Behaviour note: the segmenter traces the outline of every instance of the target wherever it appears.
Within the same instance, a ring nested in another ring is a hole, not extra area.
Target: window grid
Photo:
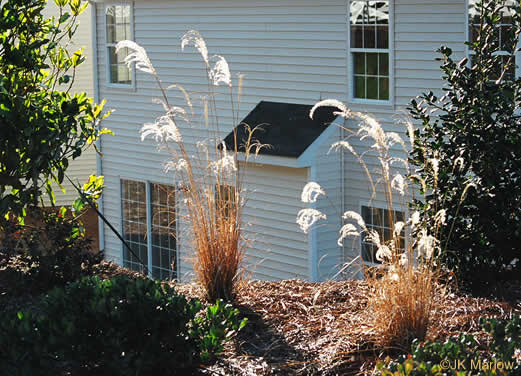
[[[123,236],[131,248],[147,266],[153,279],[168,280],[177,278],[177,244],[174,236],[176,228],[175,217],[175,191],[173,186],[161,184],[139,182],[128,180],[121,180]],[[123,265],[134,271],[144,272],[143,268],[138,259],[124,247],[123,258]],[[150,216],[148,216],[148,205],[150,205]],[[149,227],[151,236],[147,236]],[[149,249],[151,249],[151,257],[149,258]],[[149,192],[147,195],[147,183]]]
[[[390,52],[389,43],[389,1],[370,1],[366,0],[356,1],[352,0],[350,4],[350,44],[353,75],[353,81],[352,94],[353,98],[358,99],[388,101],[390,97],[390,84],[389,61]]]
[[[106,23],[106,28],[107,64],[108,68],[107,70],[108,82],[112,84],[125,85],[131,85],[132,81],[131,76],[131,71],[125,64],[124,59],[129,53],[128,49],[123,49],[116,54],[115,50],[117,43],[123,40],[132,39],[131,34],[131,28],[130,5],[112,5],[106,7],[105,15]]]
[[[151,196],[152,222],[151,226],[152,232],[152,274],[154,279],[172,279],[176,277],[176,240],[174,236],[176,228],[175,213],[175,189],[171,186],[156,184],[151,184]]]
[[[123,214],[122,218],[123,226],[123,236],[135,254],[140,258],[142,262],[146,263],[148,259],[148,249],[146,237],[147,222],[146,207],[146,188],[145,183],[126,180],[122,180],[121,184],[123,196],[122,201]],[[143,272],[143,268],[140,262],[128,249],[124,248],[124,265],[130,269],[136,271]]]
[[[384,242],[390,242],[393,238],[393,228],[394,224],[390,223],[389,214],[389,210],[385,209],[366,206],[362,206],[362,217],[368,230],[374,230],[378,232],[380,239]],[[376,258],[377,247],[367,239],[367,234],[364,233],[361,240],[362,250],[362,258],[365,262],[376,263],[381,263]],[[392,214],[394,223],[404,220],[404,212],[393,210]],[[399,237],[400,242],[399,246],[403,251],[405,248],[405,233],[403,229]]]

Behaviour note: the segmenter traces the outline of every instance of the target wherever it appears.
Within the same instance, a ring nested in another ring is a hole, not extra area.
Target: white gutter
[[[99,104],[99,86],[98,75],[97,36],[97,18],[95,1],[89,0],[89,6],[91,13],[91,21],[92,53],[92,74],[94,94],[94,102]],[[105,232],[104,223],[98,219],[99,247],[100,251],[105,250]],[[102,161],[101,155],[97,154],[96,159],[97,175],[99,176],[103,174]],[[98,209],[103,216],[104,214],[104,208],[103,201],[104,195],[102,195],[98,202]],[[96,145],[99,151],[102,152],[102,141],[100,137],[96,142]]]

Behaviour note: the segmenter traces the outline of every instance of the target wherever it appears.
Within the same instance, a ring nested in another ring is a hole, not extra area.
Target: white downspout
[[[99,104],[99,88],[98,75],[97,36],[97,16],[95,1],[89,0],[89,6],[91,14],[92,60],[93,87],[94,91],[94,102]],[[104,251],[105,245],[105,238],[104,223],[98,219],[99,247],[100,251]],[[102,161],[101,156],[97,153],[96,158],[97,175],[99,176],[103,174]],[[100,213],[104,215],[104,208],[103,201],[104,195],[102,195],[98,202],[98,208]],[[102,141],[100,137],[96,142],[96,145],[99,151],[102,152]]]

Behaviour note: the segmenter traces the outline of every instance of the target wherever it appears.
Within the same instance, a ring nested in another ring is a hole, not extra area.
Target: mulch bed
[[[393,354],[392,349],[383,349],[374,344],[374,334],[369,325],[370,319],[367,307],[368,284],[358,281],[312,283],[295,280],[277,282],[248,281],[241,286],[235,305],[239,308],[241,315],[248,318],[248,324],[226,348],[224,352],[215,363],[201,371],[205,375],[358,375],[372,373],[377,360]],[[462,332],[474,333],[481,341],[486,341],[486,335],[480,331],[479,316],[507,317],[513,313],[521,313],[521,290],[518,283],[503,288],[508,294],[509,299],[475,298],[459,294],[451,294],[434,319],[428,334],[429,339],[443,340],[451,336],[457,336]],[[2,278],[4,271],[0,267],[0,310],[13,311],[23,309],[37,310],[40,294],[31,294],[30,290],[13,296],[8,281]],[[102,262],[96,272],[101,278],[109,278],[121,273],[138,278],[138,274],[110,263]],[[176,289],[190,297],[202,297],[202,290],[195,284],[177,284]]]
[[[252,281],[244,284],[238,295],[237,304],[242,314],[249,318],[249,323],[235,340],[234,346],[230,346],[220,361],[209,369],[209,373],[227,375],[357,375],[372,373],[377,360],[393,354],[392,350],[379,348],[373,341],[373,333],[369,325],[367,306],[368,284],[358,281],[311,283],[293,280],[279,282],[266,282]],[[440,340],[465,332],[474,334],[482,341],[486,341],[486,334],[480,330],[479,320],[481,316],[507,317],[513,313],[521,313],[521,290],[518,283],[506,288],[510,293],[510,302],[488,298],[475,298],[451,293],[442,308],[435,316],[427,339]],[[196,285],[178,285],[179,290],[190,296],[201,296],[201,291]]]

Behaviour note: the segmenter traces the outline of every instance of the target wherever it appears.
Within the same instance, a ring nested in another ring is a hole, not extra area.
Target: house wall
[[[207,91],[205,75],[199,54],[191,47],[181,53],[180,39],[187,30],[198,29],[205,38],[211,53],[226,56],[233,74],[240,72],[246,74],[238,118],[242,119],[260,100],[280,101],[310,104],[329,97],[346,101],[351,108],[373,114],[389,130],[404,131],[394,123],[393,116],[404,109],[411,98],[428,89],[440,89],[442,82],[435,49],[446,43],[459,55],[464,55],[465,15],[464,0],[445,0],[434,2],[415,0],[393,0],[394,16],[393,55],[394,59],[393,86],[395,102],[391,105],[366,105],[347,102],[348,74],[347,59],[347,0],[268,0],[264,1],[156,0],[138,1],[133,6],[135,41],[145,47],[161,78],[167,84],[177,83],[192,91]],[[135,89],[110,88],[106,84],[106,53],[104,43],[104,4],[97,3],[98,66],[101,98],[107,99],[107,107],[117,110],[104,124],[115,132],[117,136],[103,137],[103,173],[106,178],[107,189],[104,196],[105,214],[113,224],[119,224],[121,216],[119,188],[120,177],[170,182],[171,178],[162,173],[162,163],[167,156],[157,150],[152,141],[140,142],[139,131],[143,123],[152,121],[162,110],[151,100],[159,94],[150,76],[137,71]],[[257,267],[258,277],[273,279],[306,275],[300,249],[307,250],[307,238],[296,229],[294,215],[299,204],[293,202],[287,207],[278,205],[294,195],[298,198],[306,180],[305,173],[294,176],[288,171],[259,166],[250,180],[258,185],[259,198],[253,205],[262,205],[253,216],[258,225],[252,232],[273,235],[272,246],[254,248],[252,260],[266,260]],[[346,153],[344,157],[344,210],[360,210],[360,204],[371,198],[364,173],[356,160]],[[225,135],[236,124],[229,114],[229,97],[220,94],[216,100],[220,117],[220,134]],[[121,262],[121,243],[106,229],[105,248],[110,259]],[[203,127],[185,128],[185,141],[192,144],[206,133]],[[336,243],[337,238],[331,230],[320,241],[322,255],[335,247],[326,244]],[[319,168],[326,175],[331,171],[320,160]],[[172,101],[177,103],[182,99],[172,91]],[[201,105],[194,102],[196,115],[201,113]],[[368,147],[352,139],[354,147]],[[332,183],[338,178],[332,175],[324,177]],[[277,211],[264,209],[269,202]],[[336,264],[339,256],[328,261],[330,265]],[[351,122],[348,127],[355,129],[357,125]]]
[[[80,92],[85,92],[92,98],[94,94],[93,67],[93,56],[92,39],[91,34],[92,30],[91,17],[92,7],[89,6],[79,17],[79,27],[73,39],[73,43],[70,49],[74,51],[84,47],[85,62],[80,66],[76,72],[75,82],[73,86],[73,91]],[[78,159],[71,161],[66,174],[75,182],[79,182],[80,186],[87,182],[88,178],[91,174],[96,174],[96,153],[93,147],[89,147]],[[54,186],[54,191],[56,199],[57,206],[67,205],[71,205],[78,196],[77,192],[66,178],[62,185],[66,191],[64,194],[59,187]],[[48,17],[52,16],[59,17],[59,9],[53,0],[49,0],[44,13]],[[97,232],[96,225],[92,230]]]
[[[327,220],[318,222],[316,226],[311,230],[315,233],[312,236],[314,243],[313,247],[316,251],[316,259],[312,262],[317,264],[315,273],[314,280],[322,281],[338,277],[344,261],[343,254],[343,249],[338,244],[338,232],[341,226],[341,217],[343,213],[342,206],[342,153],[331,151],[329,153],[332,144],[340,140],[342,134],[341,129],[344,125],[343,119],[339,118],[330,126],[334,128],[334,132],[322,143],[317,151],[315,162],[310,169],[310,174],[309,181],[314,181],[318,183],[327,194],[324,196],[320,196],[314,206],[318,210],[327,216]]]

